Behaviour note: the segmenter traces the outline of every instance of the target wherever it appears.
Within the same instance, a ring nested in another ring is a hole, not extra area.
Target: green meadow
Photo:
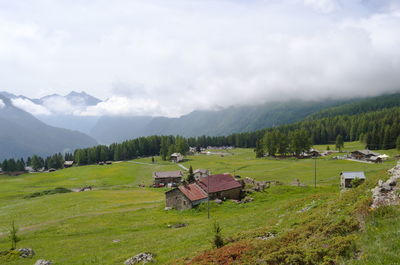
[[[190,156],[182,165],[188,167],[209,169],[213,173],[229,173],[259,180],[271,180],[280,181],[282,185],[272,187],[261,193],[253,193],[254,201],[245,205],[227,201],[220,205],[211,203],[211,218],[207,219],[207,209],[203,204],[199,208],[181,212],[173,210],[169,211],[164,210],[165,189],[141,188],[140,184],[151,185],[153,171],[180,170],[178,165],[162,161],[156,156],[156,164],[151,164],[151,158],[144,158],[101,166],[95,165],[69,168],[49,173],[36,173],[21,175],[15,177],[0,175],[0,251],[10,249],[10,244],[6,234],[12,220],[18,225],[21,239],[17,247],[31,247],[37,253],[33,259],[0,259],[0,264],[32,264],[39,258],[51,260],[58,264],[122,264],[127,259],[141,252],[149,251],[156,254],[156,260],[160,264],[183,262],[186,257],[191,257],[211,248],[213,222],[218,221],[223,230],[222,235],[229,241],[252,237],[263,234],[266,228],[274,227],[277,232],[287,230],[295,224],[298,218],[309,213],[299,213],[299,210],[311,205],[317,207],[341,196],[339,185],[339,175],[341,171],[365,171],[367,177],[374,181],[380,178],[386,178],[386,170],[394,166],[396,161],[392,158],[381,164],[372,164],[332,159],[336,154],[316,159],[280,159],[268,158],[256,159],[252,149],[235,149],[229,151],[229,155],[202,155]],[[84,192],[77,192],[49,195],[27,199],[23,198],[32,193],[62,187],[72,189],[92,185],[95,190]],[[395,222],[386,215],[367,220],[367,224],[383,226],[381,242],[385,242],[384,231]],[[369,252],[368,243],[374,235],[367,227],[366,233],[360,234],[358,241],[359,246]],[[345,150],[362,149],[361,144],[354,142],[345,144]],[[187,223],[186,227],[175,229],[167,226],[176,223]],[[290,185],[296,178],[307,187],[294,187]],[[396,150],[377,151],[394,157]],[[314,175],[315,165],[317,172],[317,188],[314,188]],[[317,149],[325,150],[326,146],[316,146]],[[374,257],[364,255],[373,261]]]

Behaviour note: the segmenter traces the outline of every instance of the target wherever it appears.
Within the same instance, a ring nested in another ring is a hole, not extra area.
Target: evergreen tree
[[[397,138],[396,143],[396,148],[399,152],[400,150],[400,134]]]
[[[338,149],[341,153],[342,148],[344,147],[344,143],[343,136],[339,134],[338,136],[337,134],[335,145],[337,150]]]
[[[256,158],[260,158],[264,156],[264,147],[262,141],[263,140],[259,140],[256,142],[256,146],[254,150],[256,154]]]
[[[188,172],[187,181],[188,183],[192,183],[195,182],[195,179],[192,166],[190,166]]]

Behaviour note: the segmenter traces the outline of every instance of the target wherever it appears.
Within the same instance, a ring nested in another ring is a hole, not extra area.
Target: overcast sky
[[[400,90],[400,0],[167,0],[121,0],[107,1],[73,0],[57,1],[53,0],[18,1],[0,0],[0,90],[32,97],[38,97],[54,93],[67,94],[72,90],[83,91],[107,101],[84,111],[79,115],[113,114],[132,115],[162,115],[175,116],[186,113],[194,109],[203,109],[242,104],[251,104],[291,98],[317,99],[329,97],[343,97],[371,95]]]

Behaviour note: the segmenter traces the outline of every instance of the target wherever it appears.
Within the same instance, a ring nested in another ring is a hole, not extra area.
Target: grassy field
[[[174,260],[194,255],[211,248],[212,225],[217,220],[223,229],[223,237],[235,239],[263,233],[266,227],[274,227],[278,232],[286,230],[295,224],[299,215],[308,215],[297,211],[309,205],[317,206],[341,196],[339,190],[339,175],[341,171],[361,170],[366,172],[367,178],[385,177],[385,170],[391,168],[396,163],[393,159],[381,164],[370,164],[332,159],[332,156],[317,159],[317,189],[313,188],[315,160],[299,160],[293,159],[281,160],[268,158],[256,159],[253,151],[249,149],[236,149],[231,151],[231,155],[222,156],[191,156],[183,165],[187,167],[210,169],[212,173],[234,173],[243,177],[250,177],[260,180],[280,180],[285,185],[272,187],[265,192],[253,194],[254,201],[247,204],[236,204],[232,202],[226,202],[221,205],[211,204],[211,219],[207,219],[207,210],[203,207],[182,212],[172,211],[164,211],[164,189],[140,188],[138,184],[152,184],[152,171],[175,170],[181,169],[177,165],[157,160],[157,164],[149,164],[151,159],[147,158],[113,164],[108,166],[96,166],[75,167],[50,173],[27,174],[15,177],[0,175],[0,229],[4,230],[0,237],[0,251],[10,248],[5,233],[13,219],[18,226],[22,240],[17,246],[34,248],[36,255],[33,260],[0,260],[0,264],[33,264],[36,259],[42,258],[52,260],[59,264],[122,264],[124,260],[141,252],[148,251],[155,253],[159,264],[174,263]],[[96,187],[93,191],[50,195],[35,198],[23,199],[29,194],[59,187],[70,188],[84,187],[88,185]],[[360,236],[359,244],[362,248],[372,235],[367,233]],[[362,148],[359,143],[346,143],[345,148],[350,150]],[[187,223],[187,227],[176,229],[168,228],[168,224]],[[297,178],[308,187],[295,187],[289,186]],[[395,154],[394,149],[383,152],[391,156]],[[393,222],[386,217],[381,222]],[[327,146],[317,146],[319,150]]]

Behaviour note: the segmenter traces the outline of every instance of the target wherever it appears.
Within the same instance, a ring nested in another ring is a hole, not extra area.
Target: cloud
[[[340,8],[338,1],[334,0],[304,0],[304,4],[313,8],[318,11],[325,13],[328,13],[336,11]]]
[[[289,99],[317,99],[376,95],[381,93],[400,91],[400,24],[399,1],[393,0],[370,1],[350,0],[273,0],[269,1],[207,0],[168,1],[154,0],[143,1],[133,0],[71,2],[38,0],[32,7],[7,1],[0,5],[0,70],[3,75],[0,81],[0,87],[12,87],[15,93],[32,96],[54,93],[65,94],[71,90],[83,90],[94,96],[109,100],[86,109],[72,105],[60,99],[43,105],[50,111],[88,115],[108,114],[117,115],[181,115],[196,109],[209,109],[217,106],[244,105]]]
[[[3,100],[0,99],[0,109],[4,108],[5,106],[5,102],[4,104]]]
[[[34,115],[50,115],[51,113],[48,109],[40,105],[36,104],[30,100],[29,99],[19,98],[13,98],[15,99],[11,99],[12,104],[17,107],[30,113]]]

